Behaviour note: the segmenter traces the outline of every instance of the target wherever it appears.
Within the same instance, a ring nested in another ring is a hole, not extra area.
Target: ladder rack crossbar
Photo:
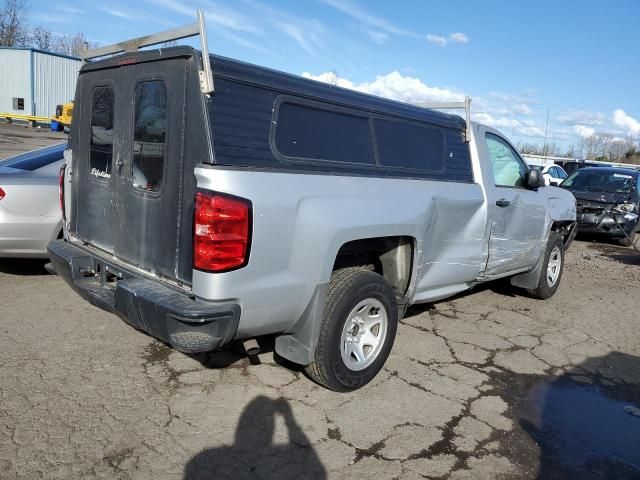
[[[471,99],[468,95],[463,102],[421,102],[417,105],[424,108],[440,110],[447,109],[464,109],[465,111],[466,130],[465,131],[465,139],[468,143],[471,139],[471,114],[470,109]]]
[[[82,60],[84,61],[125,52],[135,52],[141,48],[183,39],[196,36],[200,36],[203,67],[199,74],[200,78],[201,89],[203,93],[211,93],[214,91],[213,78],[209,58],[206,29],[204,14],[202,10],[197,10],[197,22],[161,32],[126,40],[121,42],[92,49],[85,49],[82,55]]]

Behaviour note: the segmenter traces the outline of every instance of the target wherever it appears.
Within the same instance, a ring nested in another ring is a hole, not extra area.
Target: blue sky
[[[607,132],[621,138],[640,138],[639,56],[640,0],[594,1],[537,0],[533,2],[497,0],[448,2],[444,1],[286,0],[238,0],[234,1],[184,0],[152,0],[95,2],[76,0],[54,3],[42,0],[31,0],[31,20],[34,25],[43,25],[56,32],[70,35],[82,30],[89,39],[102,45],[192,22],[197,8],[205,9],[211,52],[326,81],[329,77],[346,87],[411,102],[455,100],[468,93],[473,99],[472,109],[475,119],[498,127],[514,140],[542,144],[548,115],[547,141],[566,146],[580,143],[580,138],[595,132]]]

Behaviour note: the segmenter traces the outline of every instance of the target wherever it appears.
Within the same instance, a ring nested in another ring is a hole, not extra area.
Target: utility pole
[[[547,117],[546,121],[544,138],[543,149],[542,154],[543,152],[543,156],[546,156],[546,146],[548,127],[550,110],[548,108],[547,110]]]

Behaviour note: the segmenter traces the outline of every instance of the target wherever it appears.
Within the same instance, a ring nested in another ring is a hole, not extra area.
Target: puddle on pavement
[[[625,406],[640,407],[640,396],[637,391],[631,391],[620,385],[609,386],[581,384],[562,377],[552,382],[538,383],[531,387],[515,408],[515,413],[522,427],[539,446],[540,451],[538,479],[559,478],[635,479],[640,478],[640,418],[625,412]]]
[[[153,341],[145,347],[145,351],[143,357],[147,363],[152,364],[162,363],[167,361],[172,351],[171,348],[157,341]]]

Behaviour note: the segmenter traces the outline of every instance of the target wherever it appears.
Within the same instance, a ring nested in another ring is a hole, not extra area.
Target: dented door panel
[[[476,141],[476,147],[485,171],[485,187],[487,198],[487,210],[489,227],[488,252],[487,264],[482,276],[489,278],[534,268],[545,246],[545,232],[548,217],[547,206],[547,195],[541,189],[533,190],[524,186],[526,166],[512,145],[496,131],[480,125]],[[491,162],[497,162],[497,167]],[[498,156],[497,160],[491,156]],[[519,171],[513,170],[520,167]]]

